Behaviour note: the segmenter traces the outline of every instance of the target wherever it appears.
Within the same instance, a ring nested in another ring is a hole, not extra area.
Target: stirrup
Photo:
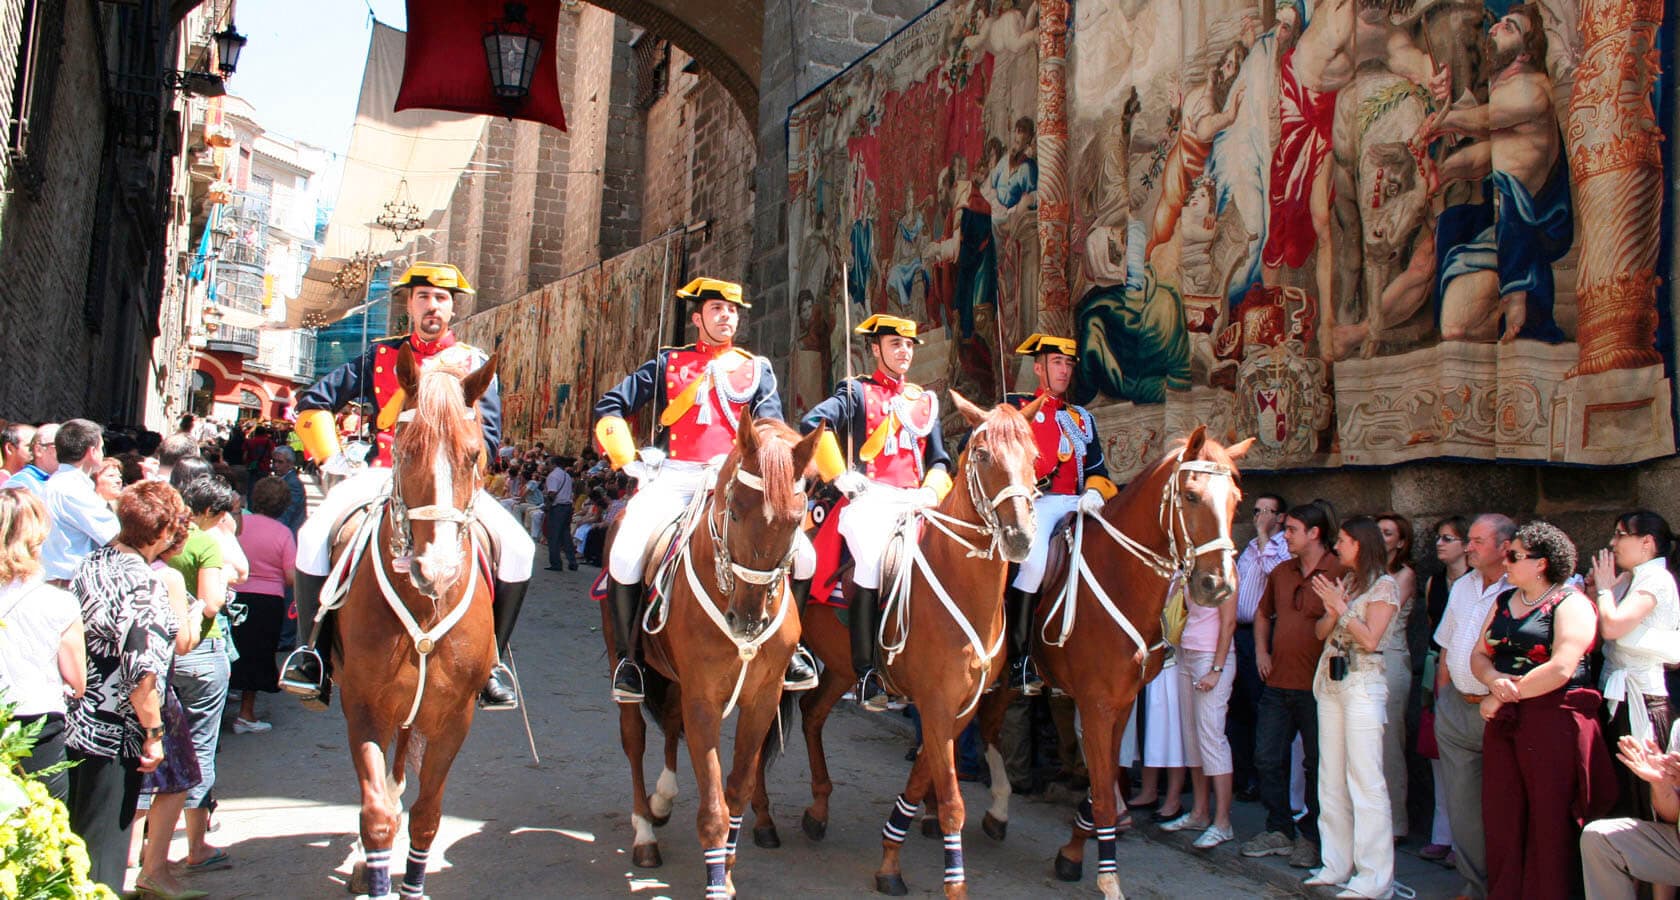
[[[854,693],[860,706],[866,710],[873,712],[883,712],[891,708],[891,700],[877,671],[872,668],[865,672],[854,689]]]
[[[498,660],[479,695],[478,704],[480,708],[488,710],[518,709],[518,692],[513,686],[514,677],[510,668]],[[504,687],[508,696],[505,700],[494,697],[491,693],[492,687]]]
[[[320,696],[324,679],[324,663],[320,655],[313,646],[305,644],[294,649],[287,657],[282,667],[282,674],[279,684],[281,690],[307,698]],[[312,682],[297,671],[307,664],[306,660],[313,660],[314,670],[322,675]]]
[[[811,690],[817,687],[820,679],[812,656],[803,645],[799,644],[795,648],[782,683],[782,690],[794,692]],[[802,663],[807,674],[803,678],[794,679],[793,670]]]
[[[612,682],[612,695],[615,702],[623,704],[641,703],[645,698],[643,675],[640,666],[628,656],[620,659],[615,667]],[[631,687],[632,678],[634,683]]]
[[[1044,682],[1038,675],[1029,657],[1023,656],[1016,664],[1011,667],[1011,686],[1020,690],[1024,696],[1031,697],[1039,696],[1043,691]]]

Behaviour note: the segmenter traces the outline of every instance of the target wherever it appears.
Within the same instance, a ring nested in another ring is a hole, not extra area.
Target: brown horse
[[[335,564],[324,596],[331,596],[334,581],[348,581],[333,648],[352,757],[362,794],[360,838],[365,856],[351,883],[372,896],[390,895],[390,852],[400,820],[406,765],[412,748],[421,786],[409,818],[409,847],[402,896],[421,896],[428,853],[439,826],[442,798],[449,770],[469,730],[477,696],[495,661],[491,608],[493,583],[480,569],[470,507],[480,484],[479,464],[484,444],[474,405],[495,376],[494,358],[463,378],[441,367],[421,374],[406,344],[398,357],[397,377],[409,400],[394,442],[390,489],[370,506],[352,538],[335,541]],[[388,766],[383,748],[394,744]]]
[[[1028,424],[1040,401],[1020,410],[1003,404],[984,412],[952,390],[953,404],[973,428],[954,475],[955,486],[934,514],[922,521],[920,538],[903,558],[910,589],[906,603],[888,602],[881,633],[887,635],[885,675],[892,693],[908,696],[918,706],[923,730],[922,749],[883,833],[883,860],[876,877],[877,890],[898,896],[908,892],[898,862],[902,841],[915,809],[931,790],[937,795],[945,849],[945,892],[948,897],[966,897],[961,844],[964,811],[956,777],[953,740],[972,718],[979,693],[996,678],[1002,667],[1003,593],[1007,564],[1025,559],[1034,532],[1032,489],[1036,448]],[[852,670],[846,627],[831,608],[811,605],[805,613],[806,645],[825,663],[819,686],[800,700],[812,775],[812,804],[805,812],[801,826],[814,841],[826,835],[832,789],[821,734],[831,709],[857,677]]]
[[[1046,682],[1074,698],[1082,724],[1082,747],[1091,783],[1091,797],[1079,808],[1070,842],[1058,853],[1054,871],[1064,881],[1080,881],[1085,842],[1095,836],[1099,842],[1098,886],[1108,900],[1121,897],[1116,857],[1118,807],[1117,762],[1120,739],[1140,689],[1157,675],[1166,656],[1161,617],[1172,578],[1182,578],[1190,602],[1214,608],[1232,596],[1236,585],[1231,527],[1241,497],[1236,464],[1252,444],[1252,438],[1226,449],[1206,436],[1205,426],[1198,426],[1189,438],[1128,484],[1127,488],[1104,505],[1101,523],[1085,523],[1082,559],[1068,558],[1069,570],[1047,572],[1034,630],[1033,658]],[[999,748],[1004,712],[1017,692],[1001,689],[987,696],[981,710],[981,730],[991,771],[993,804],[983,820],[983,830],[999,840],[1006,831],[1010,785]],[[1062,599],[1071,573],[1080,575],[1071,607]]]
[[[661,864],[653,828],[667,819],[675,792],[673,741],[679,732],[687,738],[700,801],[697,827],[707,869],[707,900],[733,896],[732,874],[743,808],[754,795],[766,739],[779,712],[783,673],[800,636],[800,619],[787,586],[797,533],[806,509],[804,487],[821,429],[803,438],[779,420],[761,419],[737,431],[736,445],[717,472],[715,489],[704,502],[681,550],[669,598],[644,617],[643,654],[648,664],[647,710],[667,732],[666,767],[654,798],[647,795],[642,765],[647,729],[638,704],[620,704],[621,742],[630,764],[633,790],[634,864],[647,867]],[[732,767],[725,787],[718,756],[723,721],[738,708]],[[614,645],[612,615],[603,603],[603,634],[610,654]],[[757,829],[772,828],[767,807],[755,804]]]

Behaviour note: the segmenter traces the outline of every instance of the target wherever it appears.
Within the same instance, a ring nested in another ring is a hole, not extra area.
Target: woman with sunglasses
[[[1638,741],[1652,740],[1664,751],[1668,750],[1671,720],[1663,665],[1680,661],[1669,654],[1680,637],[1680,593],[1666,564],[1675,547],[1674,537],[1666,521],[1653,511],[1637,510],[1617,518],[1609,548],[1595,554],[1591,571],[1599,631],[1605,642],[1601,687],[1605,699],[1607,740],[1614,746],[1621,737],[1631,735]],[[1628,768],[1617,766],[1620,785],[1616,815],[1645,819],[1654,819],[1649,789]]]
[[[1564,532],[1547,522],[1534,521],[1517,530],[1506,554],[1506,579],[1514,587],[1497,597],[1471,661],[1472,672],[1491,691],[1480,707],[1485,724],[1482,803],[1486,840],[1489,900],[1541,900],[1577,896],[1582,892],[1579,841],[1582,821],[1603,815],[1606,799],[1613,799],[1615,775],[1596,720],[1602,697],[1595,688],[1585,659],[1596,638],[1597,619],[1590,600],[1566,584],[1575,569],[1576,549]]]

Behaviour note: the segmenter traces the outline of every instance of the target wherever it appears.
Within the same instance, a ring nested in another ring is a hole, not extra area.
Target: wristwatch
[[[1216,665],[1211,668],[1212,673],[1222,673],[1225,667],[1222,665]]]
[[[165,733],[165,729],[164,725],[160,724],[156,726],[142,728],[144,741],[150,741],[156,739],[162,739]]]

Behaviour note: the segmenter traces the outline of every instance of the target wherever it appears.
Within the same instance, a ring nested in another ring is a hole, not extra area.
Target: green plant
[[[59,900],[63,898],[114,898],[109,888],[89,881],[89,860],[84,842],[71,829],[65,805],[52,797],[39,777],[70,767],[71,763],[62,763],[36,775],[22,773],[18,763],[32,752],[42,728],[41,721],[26,725],[13,720],[14,705],[0,706],[0,896],[22,900]]]

